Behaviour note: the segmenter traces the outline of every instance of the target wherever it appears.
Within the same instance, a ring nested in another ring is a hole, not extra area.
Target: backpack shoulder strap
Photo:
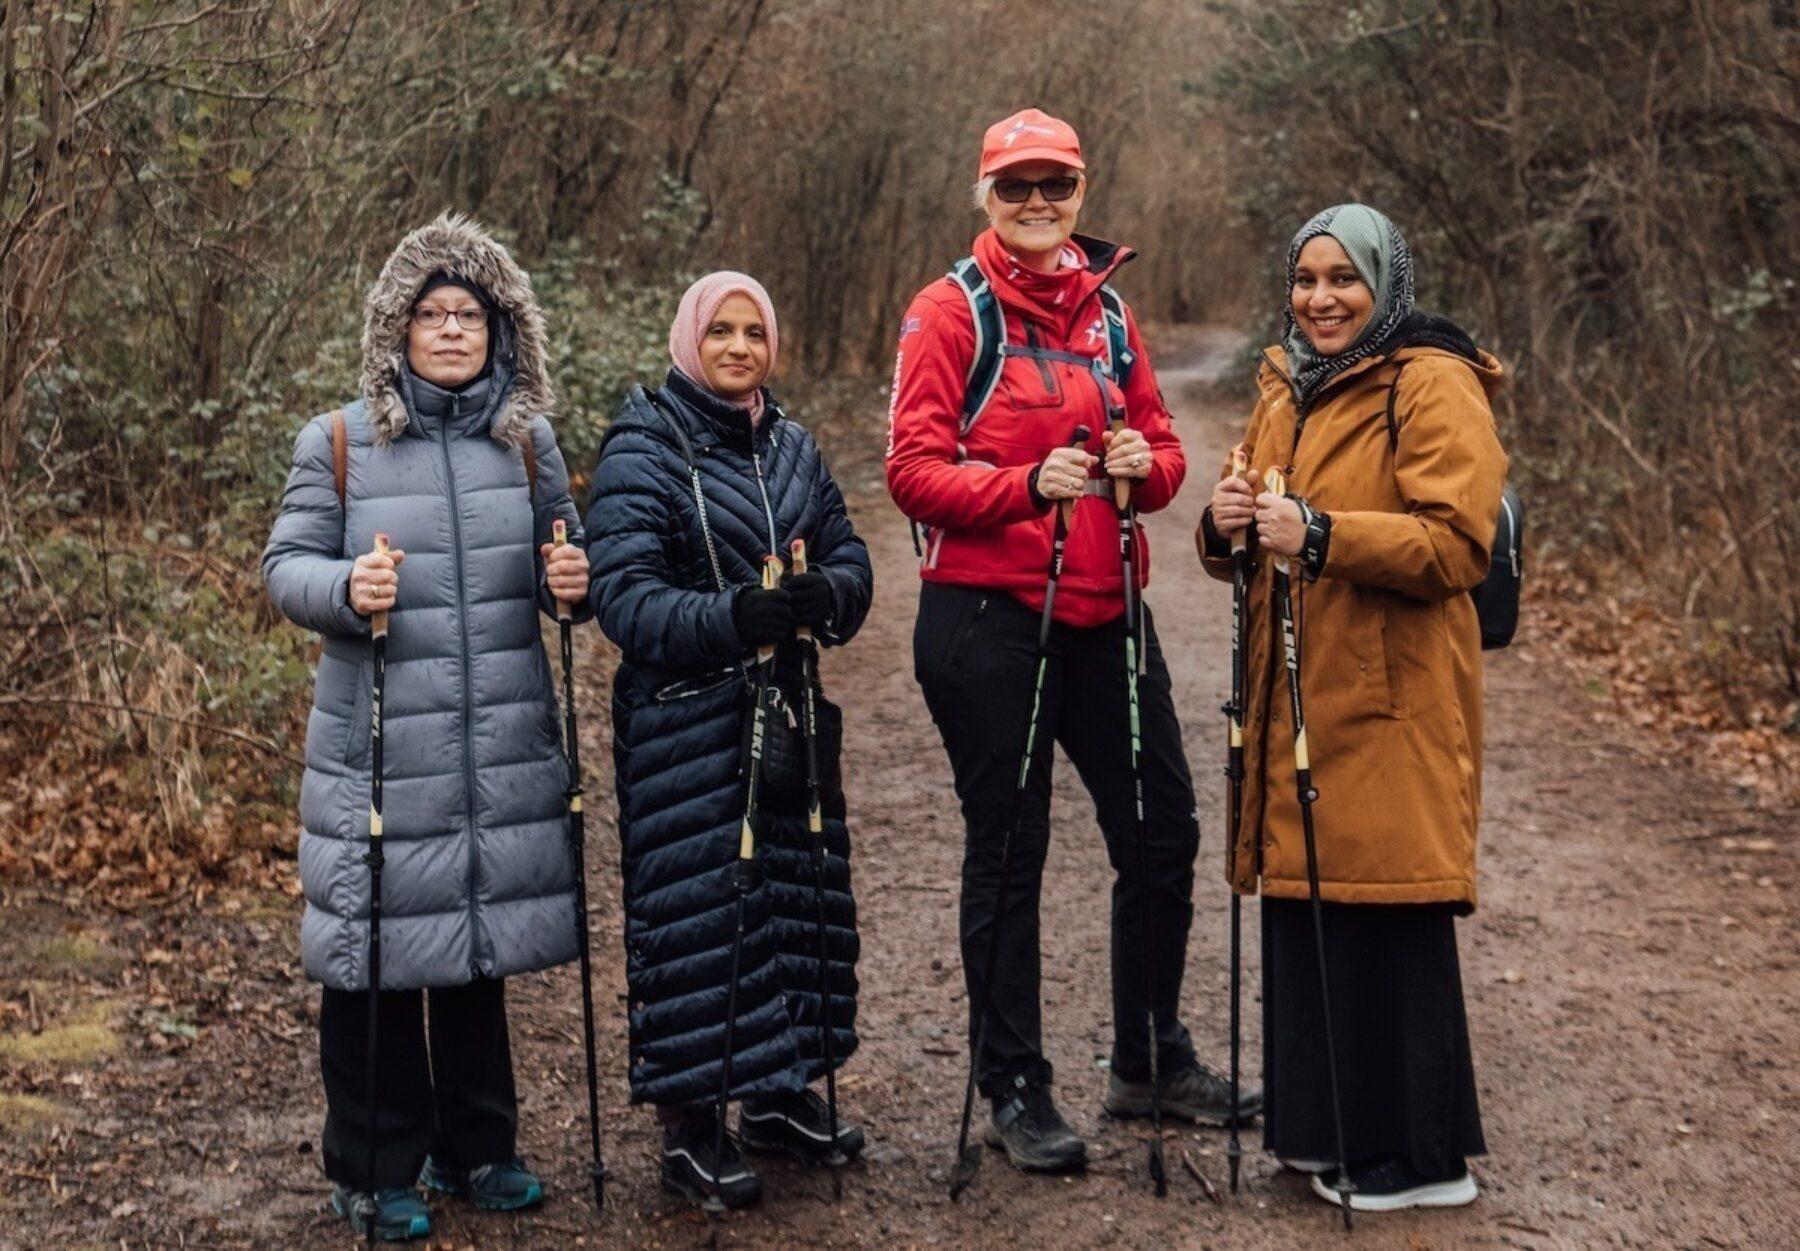
[[[975,336],[975,348],[967,374],[959,433],[967,435],[999,384],[1002,364],[1001,349],[1006,341],[1005,317],[991,285],[971,255],[958,262],[947,275],[962,293],[970,308]]]
[[[1102,284],[1098,292],[1105,320],[1109,370],[1115,382],[1122,390],[1127,384],[1137,357],[1129,346],[1124,301],[1110,284]]]
[[[347,488],[348,435],[344,410],[340,409],[333,412],[331,419],[332,462],[335,489],[341,508],[346,504]]]
[[[1396,416],[1396,407],[1399,381],[1405,362],[1401,362],[1390,385],[1386,402],[1385,414],[1391,453],[1397,450],[1399,427]]]

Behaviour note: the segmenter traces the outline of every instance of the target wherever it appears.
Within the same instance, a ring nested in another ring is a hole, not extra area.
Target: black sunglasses
[[[1034,190],[1040,192],[1046,201],[1055,202],[1069,199],[1075,192],[1079,183],[1078,177],[1073,175],[1060,175],[1035,181],[1019,178],[998,179],[993,185],[994,194],[1003,202],[1017,204],[1029,200]]]

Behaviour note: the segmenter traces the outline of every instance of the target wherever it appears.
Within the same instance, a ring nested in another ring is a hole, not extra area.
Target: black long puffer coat
[[[745,798],[742,717],[749,698],[750,656],[736,633],[730,606],[738,588],[759,583],[764,557],[772,551],[786,559],[793,539],[806,539],[810,566],[830,579],[835,610],[819,641],[840,646],[854,635],[868,612],[873,584],[870,560],[813,438],[769,400],[765,417],[754,432],[747,417],[674,372],[653,398],[634,387],[615,419],[595,469],[586,524],[595,616],[623,654],[612,701],[625,901],[632,1100],[667,1106],[717,1099],[720,1083],[735,905],[732,883]],[[795,1090],[824,1074],[812,869],[804,814],[766,816],[758,852],[767,877],[749,897],[733,1042],[731,1098]],[[842,795],[825,806],[827,942],[835,1061],[841,1064],[855,1048],[857,938]],[[672,423],[679,421],[691,447],[712,538],[710,557],[688,462]],[[793,671],[798,643],[781,647],[777,668]]]

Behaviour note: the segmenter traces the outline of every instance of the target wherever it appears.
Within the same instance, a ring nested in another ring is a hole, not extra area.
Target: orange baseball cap
[[[985,133],[978,176],[985,177],[1011,166],[1032,161],[1053,161],[1077,170],[1084,170],[1079,138],[1072,126],[1035,108],[1029,108],[1018,112],[989,127]]]

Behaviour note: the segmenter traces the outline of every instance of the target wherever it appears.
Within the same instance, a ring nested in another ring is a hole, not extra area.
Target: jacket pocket
[[[1402,674],[1404,661],[1401,655],[1402,620],[1398,620],[1395,607],[1385,594],[1379,606],[1379,630],[1381,646],[1378,654],[1382,664],[1388,715],[1398,718],[1405,718],[1407,711]]]
[[[345,743],[342,759],[344,764],[353,768],[368,766],[370,755],[373,669],[371,663],[365,662],[357,670],[357,689],[345,735]]]
[[[1002,359],[1001,388],[1008,406],[1014,410],[1024,410],[1059,407],[1064,403],[1064,392],[1059,380],[1056,363],[1045,360],[1009,356]],[[1044,337],[1034,324],[1027,322],[1025,326],[1026,347],[1043,348]]]

